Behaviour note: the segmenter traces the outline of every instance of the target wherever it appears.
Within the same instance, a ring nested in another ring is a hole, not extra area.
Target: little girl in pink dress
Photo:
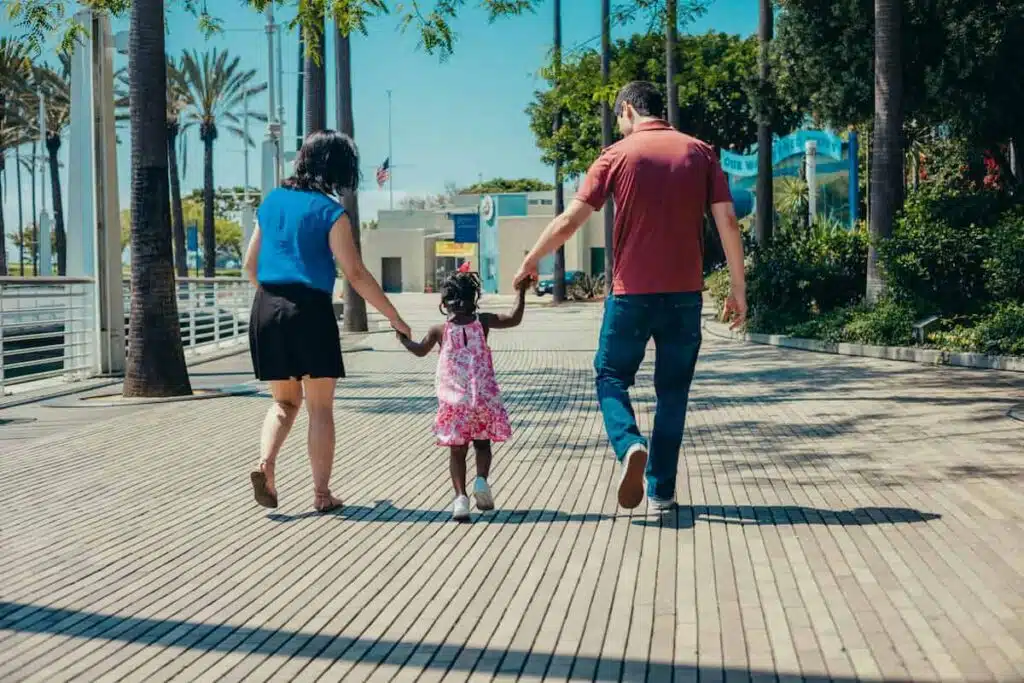
[[[476,274],[460,271],[451,275],[442,286],[440,310],[447,318],[446,324],[433,326],[420,343],[398,334],[400,341],[413,354],[423,358],[439,343],[441,348],[436,377],[438,408],[434,428],[438,445],[450,447],[450,471],[456,495],[453,505],[453,520],[467,522],[470,518],[470,504],[466,486],[466,462],[469,444],[474,446],[477,474],[473,487],[473,494],[478,510],[485,511],[494,509],[494,499],[487,481],[492,458],[492,442],[504,442],[512,435],[508,417],[502,402],[487,338],[490,330],[516,327],[522,322],[528,281],[518,290],[516,305],[510,314],[477,313],[477,306],[482,289]]]

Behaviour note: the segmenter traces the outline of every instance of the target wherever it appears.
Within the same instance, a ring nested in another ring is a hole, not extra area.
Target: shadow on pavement
[[[698,521],[745,525],[774,525],[778,526],[795,525],[856,526],[884,525],[926,522],[942,518],[939,514],[922,512],[911,508],[865,507],[843,510],[820,509],[802,506],[708,506],[704,505],[692,506],[679,505],[675,510],[661,514],[653,514],[632,522],[639,526],[652,526],[673,529],[692,529]]]

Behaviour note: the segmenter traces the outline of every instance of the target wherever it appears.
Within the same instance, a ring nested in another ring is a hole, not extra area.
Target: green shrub
[[[705,284],[711,297],[720,312],[730,292],[731,286],[729,273],[727,268],[714,271],[705,278]]]
[[[845,328],[858,309],[852,307],[835,310],[829,313],[820,315],[790,328],[787,333],[792,336],[802,338],[815,339],[834,344],[846,341]]]
[[[863,230],[850,231],[835,222],[818,222],[809,229],[803,229],[799,225],[783,226],[767,247],[756,247],[751,254],[751,263],[748,273],[748,299],[751,327],[755,332],[782,333],[792,327],[811,320],[818,314],[826,314],[857,302],[863,294],[866,275],[867,239]]]
[[[907,346],[913,344],[913,325],[915,321],[914,312],[908,305],[889,298],[879,301],[873,308],[864,308],[854,311],[843,330],[844,341],[856,343],[891,346]]]
[[[1012,302],[999,304],[993,313],[980,319],[975,328],[980,340],[980,351],[991,354],[1024,356],[1024,303]]]
[[[929,335],[927,339],[928,344],[944,351],[967,352],[981,352],[982,344],[980,330],[976,327],[970,327],[958,325],[948,330],[935,332]]]
[[[986,289],[991,297],[998,301],[1014,300],[1024,302],[1024,207],[1017,207],[1004,213],[992,230],[988,251],[989,256],[983,262]]]

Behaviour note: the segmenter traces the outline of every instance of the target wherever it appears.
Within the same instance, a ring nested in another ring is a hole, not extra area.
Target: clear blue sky
[[[497,176],[547,178],[553,172],[541,162],[524,110],[536,90],[544,85],[537,72],[545,60],[552,38],[552,3],[544,1],[536,14],[489,24],[478,2],[469,2],[455,24],[458,35],[454,56],[444,63],[418,49],[418,34],[399,32],[395,15],[372,20],[368,36],[353,36],[353,75],[355,130],[363,164],[364,183],[360,196],[361,217],[366,221],[388,205],[387,190],[377,191],[373,170],[388,155],[387,89],[393,90],[393,151],[395,198],[441,191],[447,181],[462,185]],[[267,61],[266,34],[262,33],[263,17],[235,2],[211,1],[226,31],[206,41],[197,30],[195,19],[180,9],[168,12],[167,52],[178,55],[184,48],[229,50],[265,78]],[[715,0],[708,13],[690,28],[690,32],[721,31],[748,35],[757,29],[757,0]],[[563,1],[563,40],[567,49],[585,42],[596,45],[600,28],[600,3],[596,0]],[[241,141],[223,133],[216,144],[215,175],[216,185],[241,185],[245,176]],[[294,30],[284,38],[286,131],[294,139],[296,77],[299,44]],[[202,152],[197,132],[190,133],[187,171],[182,184],[185,192],[202,185]],[[119,185],[122,208],[128,204],[129,174],[127,138],[119,148]],[[8,231],[16,226],[16,201],[12,183],[5,191],[4,209]],[[333,63],[328,59],[328,122],[334,124]],[[251,184],[259,185],[259,150],[254,148],[250,155]],[[18,34],[6,19],[0,21],[0,35]],[[619,38],[634,32],[634,27],[615,27],[612,34]],[[257,96],[252,106],[265,112],[266,96]],[[127,29],[127,18],[115,20],[114,31]],[[252,133],[258,142],[262,135],[261,124],[255,124]],[[279,19],[289,20],[293,13],[278,9]],[[126,58],[118,55],[118,66],[126,66]],[[334,43],[329,36],[328,56]]]

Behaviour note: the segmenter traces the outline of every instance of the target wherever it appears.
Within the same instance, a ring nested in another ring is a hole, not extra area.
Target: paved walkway
[[[1024,424],[1009,415],[1024,399],[1022,375],[933,368],[749,346],[706,337],[680,472],[680,511],[665,518],[615,509],[615,465],[607,450],[592,392],[592,358],[600,308],[576,305],[559,311],[531,307],[522,329],[494,336],[496,362],[517,435],[497,452],[493,479],[500,509],[465,526],[449,523],[446,457],[431,444],[433,362],[406,355],[387,334],[367,337],[376,350],[349,355],[350,377],[338,391],[337,409],[339,443],[334,485],[349,505],[339,516],[313,516],[302,418],[279,466],[282,507],[270,514],[251,503],[246,472],[254,462],[266,397],[251,396],[120,409],[76,409],[24,406],[0,411],[0,433],[18,427],[18,438],[0,439],[0,681],[435,681],[476,680],[671,681],[1024,681]],[[247,381],[244,356],[207,369],[217,381]],[[653,400],[648,365],[636,398],[641,421],[649,427]],[[401,302],[417,330],[436,317],[419,298]]]

